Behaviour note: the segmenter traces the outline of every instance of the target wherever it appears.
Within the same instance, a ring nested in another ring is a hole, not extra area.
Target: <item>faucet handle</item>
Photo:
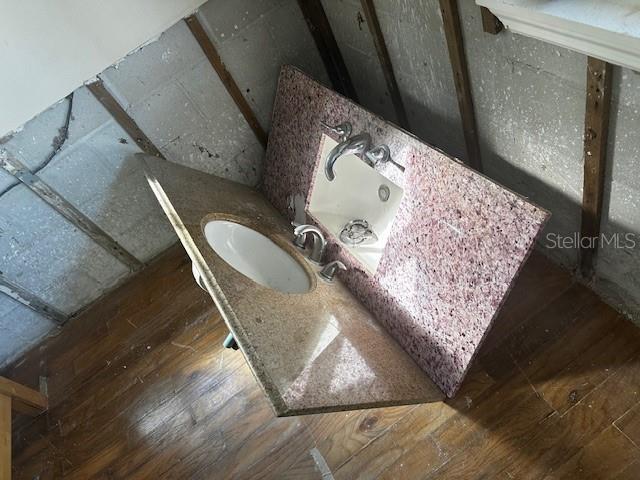
[[[364,155],[368,163],[373,167],[380,163],[384,163],[390,159],[390,150],[388,146],[384,144],[381,144],[366,151]]]
[[[343,141],[347,139],[351,136],[352,130],[352,125],[348,122],[344,122],[334,126],[328,124],[324,122],[321,122],[322,125],[333,133],[339,136],[340,140]]]
[[[306,244],[306,233],[301,233],[303,234],[294,234],[294,238],[293,242],[295,246],[301,249],[304,249]]]
[[[388,146],[384,144],[380,144],[372,148],[365,153],[365,158],[367,162],[370,166],[375,167],[379,163],[383,163],[390,162],[403,172],[405,171],[405,167],[399,164],[391,158],[390,150]]]
[[[323,268],[318,274],[327,281],[332,282],[334,277],[338,270],[346,271],[347,269],[345,265],[340,260],[336,260],[326,264]]]
[[[291,221],[291,224],[294,228],[294,233],[293,231],[294,237],[293,244],[300,249],[304,249],[306,244],[306,233],[299,233],[297,228],[306,224],[299,223],[295,221]]]

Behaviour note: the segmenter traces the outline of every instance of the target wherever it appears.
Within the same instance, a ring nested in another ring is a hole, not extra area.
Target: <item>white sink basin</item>
[[[241,224],[223,220],[214,220],[207,223],[204,228],[204,232],[207,242],[221,258],[236,270],[261,285],[287,293],[304,293],[310,290],[310,280],[304,268],[292,257],[267,237]]]
[[[334,167],[335,177],[334,181],[328,181],[324,172],[324,163],[330,151],[338,143],[330,137],[323,134],[321,145],[320,164],[316,171],[315,180],[308,207],[309,213],[337,238],[340,238],[340,233],[347,223],[353,220],[362,219],[367,221],[379,240],[364,245],[352,246],[343,244],[361,263],[370,273],[374,274],[380,262],[397,211],[403,196],[403,190],[384,176],[368,165],[355,155],[350,154],[339,157]],[[381,186],[387,187],[389,193],[387,201],[382,201],[379,195],[379,190]]]

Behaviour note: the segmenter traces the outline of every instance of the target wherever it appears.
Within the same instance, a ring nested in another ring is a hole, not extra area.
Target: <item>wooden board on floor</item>
[[[39,392],[23,385],[12,381],[4,377],[0,377],[0,394],[12,399],[13,409],[19,412],[31,415],[36,415],[45,411],[48,407],[47,397]]]

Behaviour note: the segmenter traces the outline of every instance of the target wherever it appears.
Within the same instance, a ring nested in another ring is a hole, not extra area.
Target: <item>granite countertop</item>
[[[265,160],[262,188],[267,198],[282,214],[291,216],[291,198],[304,198],[309,203],[316,171],[322,161],[320,144],[323,134],[333,135],[324,125],[337,125],[347,121],[352,124],[354,134],[365,132],[370,134],[374,145],[388,145],[394,160],[406,168],[403,173],[389,162],[375,169],[404,190],[378,269],[372,273],[361,267],[360,263],[336,238],[328,238],[327,259],[341,259],[350,269],[350,274],[342,278],[347,287],[380,321],[383,326],[447,396],[452,397],[460,387],[471,364],[549,216],[548,212],[412,135],[317,82],[294,67],[284,66],[281,70]]]
[[[270,400],[277,415],[282,416],[427,402],[442,400],[443,393],[366,309],[338,279],[331,284],[318,280],[316,270],[291,243],[293,237],[289,223],[258,191],[227,180],[150,156],[140,155],[144,162],[148,181],[190,257],[200,272],[207,290],[215,302],[259,383]],[[206,241],[203,231],[204,224],[211,219],[231,220],[245,225],[264,234],[295,258],[305,269],[311,281],[311,290],[303,294],[282,293],[257,284],[231,267],[216,254]]]

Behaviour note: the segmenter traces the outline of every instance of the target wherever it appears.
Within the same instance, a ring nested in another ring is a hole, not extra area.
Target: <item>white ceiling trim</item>
[[[511,31],[547,42],[638,71],[640,71],[640,37],[632,31],[623,32],[624,28],[613,30],[602,26],[607,24],[616,25],[616,18],[621,17],[619,24],[623,28],[620,4],[615,8],[605,2],[600,2],[590,10],[591,22],[586,15],[575,16],[579,21],[572,19],[570,7],[561,12],[543,6],[548,2],[501,0],[476,0],[477,4],[488,8]],[[604,18],[612,19],[606,22],[600,21]],[[638,9],[637,4],[634,11]]]

